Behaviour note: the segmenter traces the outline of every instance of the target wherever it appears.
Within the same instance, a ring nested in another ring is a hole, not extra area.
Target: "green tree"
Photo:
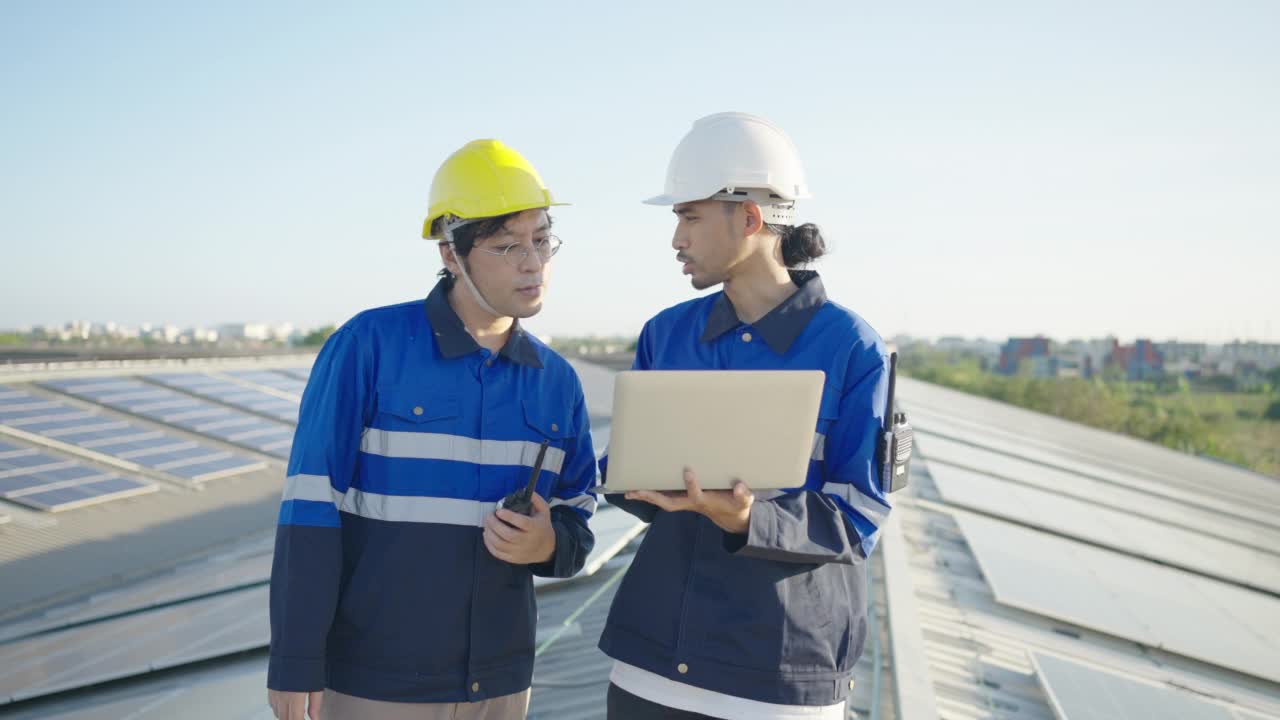
[[[332,325],[327,325],[306,334],[301,341],[300,345],[306,347],[317,347],[323,345],[326,340],[335,332],[336,327]]]

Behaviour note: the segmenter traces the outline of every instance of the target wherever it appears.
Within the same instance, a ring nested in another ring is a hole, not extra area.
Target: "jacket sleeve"
[[[842,392],[838,417],[820,442],[822,487],[787,493],[773,499],[756,502],[752,508],[748,532],[744,535],[726,535],[725,547],[736,554],[784,562],[852,564],[871,554],[891,507],[877,481],[877,447],[886,409],[889,373],[887,356],[882,352],[866,352],[867,363],[851,366],[849,376],[856,379]]]
[[[594,536],[587,523],[597,509],[597,500],[591,489],[595,484],[596,466],[588,415],[581,387],[575,378],[576,397],[573,426],[576,430],[575,437],[566,444],[565,458],[550,499],[552,525],[556,536],[555,550],[551,559],[544,563],[530,565],[531,572],[538,576],[563,578],[572,576],[582,569],[594,545]]]
[[[609,504],[617,507],[647,523],[652,523],[654,519],[661,510],[656,506],[648,502],[635,500],[627,500],[622,493],[608,493],[604,495]],[[649,370],[652,366],[652,349],[650,324],[646,323],[642,330],[637,345],[637,350],[633,363],[632,370]],[[607,477],[608,453],[607,448],[599,461],[600,478],[602,483],[606,483]]]
[[[353,332],[345,326],[329,338],[316,360],[303,395],[280,509],[270,587],[270,619],[271,635],[267,687],[283,691],[319,691],[325,686],[325,644],[338,602],[342,553],[339,506],[355,472],[362,431],[366,421],[370,368]]]

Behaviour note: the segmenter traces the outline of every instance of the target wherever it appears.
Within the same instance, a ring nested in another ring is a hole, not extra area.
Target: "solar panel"
[[[75,461],[45,453],[33,448],[24,448],[8,443],[0,443],[0,498],[41,510],[54,512],[158,490],[154,483],[129,479]]]
[[[987,475],[1013,479],[1019,482],[1114,508],[1132,509],[1135,513],[1174,524],[1223,539],[1261,549],[1280,548],[1280,532],[1264,520],[1258,520],[1250,509],[1241,504],[1233,515],[1189,500],[1157,496],[1146,491],[1112,484],[1090,477],[1023,460],[951,440],[917,429],[918,450],[930,463],[930,469],[942,463],[973,469]]]
[[[309,380],[310,372],[310,368],[305,369],[297,368],[292,369],[282,369],[277,371],[281,373],[296,378],[305,382]]]
[[[0,475],[0,496],[8,499],[37,490],[107,477],[109,473],[91,468],[82,464],[70,462],[61,462],[57,468],[43,470],[39,469],[17,471],[13,474]]]
[[[0,457],[0,477],[10,474],[16,474],[21,471],[35,470],[47,467],[51,468],[66,463],[66,460],[41,453],[33,449],[23,451],[6,453],[4,457]]]
[[[298,396],[288,397],[291,393],[285,390],[267,386],[269,393],[248,380],[240,382],[203,374],[156,374],[147,376],[149,380],[196,395],[291,423],[296,425],[301,389],[298,390]],[[271,374],[278,383],[302,384],[292,379]]]
[[[33,492],[5,499],[49,512],[57,512],[83,506],[111,501],[157,491],[159,487],[152,483],[143,482],[117,476],[110,476],[88,483]]]
[[[1280,599],[1167,567],[996,520],[960,512],[956,519],[999,603],[1054,618],[1257,677],[1280,683]]]
[[[1064,720],[1126,720],[1132,718],[1176,718],[1180,720],[1237,720],[1229,709],[1168,685],[1158,685],[1119,675],[1046,654],[1035,653],[1033,658],[1041,682],[1058,717]]]
[[[255,415],[200,399],[175,390],[131,379],[76,379],[48,381],[46,386],[111,407],[226,441],[278,457],[287,458],[293,432],[293,427],[265,420]]]
[[[989,477],[977,472],[940,463],[933,463],[928,467],[934,483],[948,503],[1026,523],[1171,565],[1280,594],[1280,555],[1212,537],[1163,521],[1142,516],[1140,508],[1125,510],[1107,508],[1092,502]]]
[[[195,482],[202,482],[235,475],[245,472],[245,460],[240,457],[228,454],[230,456],[203,460],[187,464],[169,466],[164,472]],[[266,466],[262,463],[258,463],[251,469],[259,469]]]
[[[165,432],[110,418],[78,408],[58,399],[42,398],[26,392],[3,388],[0,392],[0,423],[8,424],[27,432],[159,470],[168,461],[160,458],[164,453],[189,448],[199,448],[210,467],[215,467],[208,473],[191,473],[189,468],[170,474],[183,479],[199,481],[257,470],[266,466],[262,461],[234,454]],[[49,419],[15,418],[10,416],[11,405],[31,403],[33,399],[46,400],[55,404]],[[46,459],[24,459],[37,453],[31,449],[0,443],[0,463],[8,461],[19,466],[46,463]]]
[[[285,371],[273,370],[260,370],[256,371],[229,371],[224,374],[256,384],[261,385],[293,394],[300,397],[305,388],[306,382],[305,376],[300,378],[289,374]]]

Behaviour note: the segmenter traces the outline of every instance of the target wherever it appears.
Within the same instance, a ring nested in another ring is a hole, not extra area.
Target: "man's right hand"
[[[307,692],[294,692],[278,691],[268,689],[268,696],[269,704],[277,720],[319,720],[323,691]]]

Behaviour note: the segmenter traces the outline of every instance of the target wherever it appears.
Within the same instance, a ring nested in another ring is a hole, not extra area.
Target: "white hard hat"
[[[708,199],[736,201],[751,199],[761,206],[766,222],[792,225],[794,216],[793,205],[795,200],[810,197],[796,146],[783,131],[765,119],[745,113],[728,112],[711,115],[697,120],[675,150],[669,163],[664,194],[645,200],[648,204],[671,205]]]

